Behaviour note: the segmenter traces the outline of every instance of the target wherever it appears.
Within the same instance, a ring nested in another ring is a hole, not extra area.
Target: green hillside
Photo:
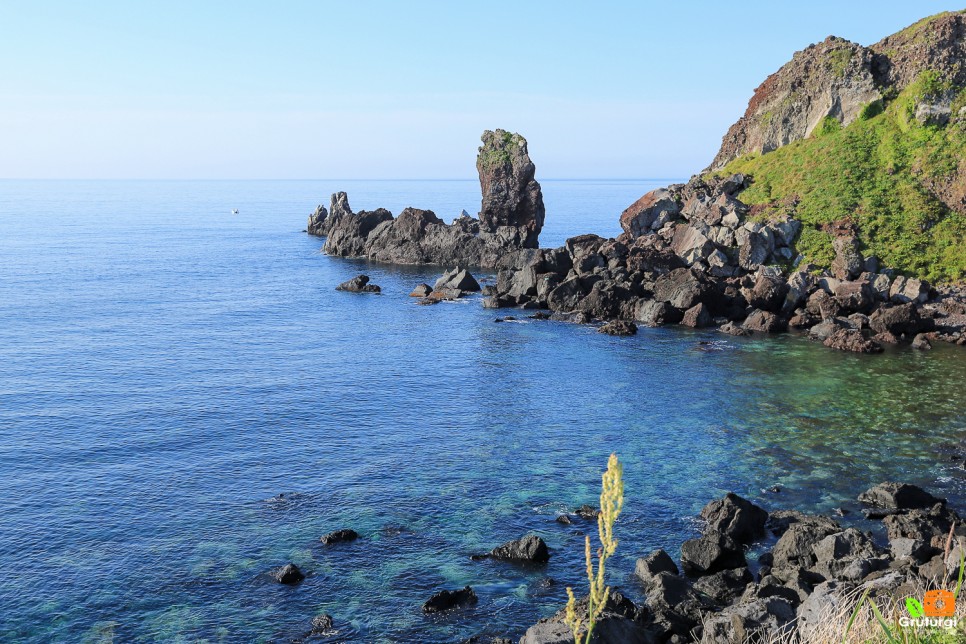
[[[960,281],[966,278],[966,115],[959,114],[966,105],[966,91],[939,80],[939,75],[928,71],[898,94],[866,106],[858,119],[844,128],[834,119],[826,119],[811,136],[768,153],[737,158],[715,174],[747,173],[754,183],[738,197],[752,207],[752,216],[766,218],[785,213],[792,214],[804,223],[797,251],[816,264],[828,267],[833,257],[831,235],[825,227],[838,221],[856,224],[865,256],[877,255],[883,266],[936,281]],[[917,105],[953,96],[949,124],[923,124],[915,117]]]

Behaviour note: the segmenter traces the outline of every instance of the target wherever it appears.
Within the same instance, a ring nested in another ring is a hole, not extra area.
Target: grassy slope
[[[739,196],[747,204],[758,204],[761,217],[792,211],[805,225],[796,246],[808,260],[827,267],[833,258],[831,234],[821,229],[824,224],[846,220],[857,224],[865,256],[876,255],[884,265],[904,273],[941,281],[966,280],[966,213],[951,211],[923,186],[933,182],[966,181],[966,119],[954,120],[959,108],[966,104],[966,90],[960,93],[953,106],[954,119],[947,127],[923,126],[913,116],[919,99],[950,89],[941,85],[929,71],[884,106],[878,102],[866,107],[859,119],[843,129],[830,118],[810,137],[761,156],[751,155],[735,160],[717,174],[745,173],[753,176],[754,184]]]

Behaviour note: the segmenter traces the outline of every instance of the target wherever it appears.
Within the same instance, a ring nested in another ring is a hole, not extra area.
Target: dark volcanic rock
[[[348,529],[341,529],[328,533],[320,538],[321,543],[328,545],[332,545],[338,543],[348,542],[356,540],[359,536],[354,530]]]
[[[885,482],[877,485],[859,495],[858,500],[872,506],[902,510],[918,508],[929,508],[938,503],[946,503],[943,499],[935,497],[916,485],[893,482]]]
[[[632,322],[621,320],[614,320],[605,324],[598,329],[597,332],[615,336],[624,336],[635,335],[637,332],[637,326]]]
[[[745,567],[747,563],[741,545],[729,537],[718,533],[708,533],[699,538],[686,541],[681,546],[681,561],[684,572],[690,576],[701,576],[728,569]]]
[[[701,302],[708,292],[709,288],[707,281],[701,274],[691,269],[683,268],[673,270],[666,274],[660,276],[654,283],[654,300],[661,302],[666,302],[676,309],[683,311],[687,310]]]
[[[592,643],[597,644],[652,644],[654,640],[647,627],[646,612],[618,592],[612,590],[596,623]],[[573,633],[565,622],[565,611],[562,610],[552,617],[541,620],[526,631],[518,644],[570,644],[575,641]],[[585,596],[576,602],[577,613],[587,615],[588,601]]]
[[[522,562],[543,563],[549,560],[549,552],[545,542],[539,537],[532,534],[521,539],[508,542],[494,549],[489,553],[492,558],[501,560]]]
[[[700,516],[707,522],[706,531],[710,533],[716,532],[728,536],[738,543],[748,544],[764,534],[765,524],[768,518],[768,513],[760,507],[733,493],[729,492],[724,498],[710,502],[702,510]]]
[[[381,290],[379,286],[369,283],[370,278],[366,275],[359,275],[335,287],[335,290],[359,293],[380,293]]]
[[[332,616],[327,614],[321,614],[312,619],[311,626],[311,633],[314,635],[324,634],[332,630],[334,625],[334,621]]]
[[[429,296],[434,289],[427,284],[423,283],[424,284],[417,285],[414,289],[410,294],[410,297],[416,297],[423,298]]]
[[[328,212],[326,208],[321,203],[309,217],[307,224],[306,231],[309,234],[319,236],[324,236],[327,230],[326,223]]]
[[[753,310],[748,316],[742,324],[742,328],[748,331],[763,333],[778,333],[784,330],[785,325],[781,319],[775,314],[767,311],[757,310]]]
[[[522,249],[536,249],[545,214],[540,186],[534,179],[534,166],[529,158],[523,136],[500,131],[484,133],[478,161],[483,198],[481,222],[464,214],[448,225],[431,211],[408,207],[395,218],[383,208],[370,212],[351,213],[345,193],[334,194],[327,217],[318,210],[310,220],[309,227],[313,233],[327,236],[324,250],[327,254],[345,257],[364,257],[376,261],[403,264],[430,264],[495,268]]]
[[[703,328],[713,325],[713,319],[707,306],[703,303],[699,303],[685,311],[681,323],[682,325],[694,328]]]
[[[636,561],[635,573],[638,578],[647,585],[660,573],[668,573],[674,575],[678,575],[679,571],[677,566],[671,557],[662,549],[658,549],[646,557],[640,558]]]
[[[305,576],[295,564],[290,563],[274,569],[270,572],[270,576],[278,583],[288,585],[293,585],[302,581]]]
[[[424,613],[435,613],[476,604],[478,600],[476,593],[470,586],[467,586],[459,590],[443,590],[436,593],[429,598],[424,604],[422,608]]]
[[[882,306],[872,313],[869,320],[870,328],[877,333],[890,333],[897,337],[916,333],[920,328],[921,322],[919,314],[912,302],[893,306]]]
[[[523,248],[537,248],[538,237],[544,223],[545,211],[540,185],[535,179],[535,167],[528,155],[526,140],[520,135],[498,129],[494,131],[485,131],[482,136],[482,142],[477,159],[477,165],[483,196],[480,217],[481,230],[502,236]]]
[[[865,338],[860,330],[849,328],[837,328],[823,341],[823,345],[827,347],[849,352],[868,353],[878,353],[882,351],[881,345],[874,340]]]

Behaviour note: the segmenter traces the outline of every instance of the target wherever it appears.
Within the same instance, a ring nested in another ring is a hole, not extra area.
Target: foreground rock
[[[647,628],[646,611],[616,591],[611,591],[602,614],[596,624],[592,642],[603,643],[649,644],[653,640]],[[520,644],[572,644],[574,640],[573,633],[565,622],[565,612],[561,611],[551,617],[541,621],[529,628],[520,640]],[[586,614],[588,602],[586,597],[577,601],[577,610]]]
[[[607,626],[596,633],[594,641],[611,643],[632,642],[700,642],[706,644],[778,641],[799,641],[797,629],[821,625],[839,613],[848,613],[857,596],[867,591],[880,602],[899,601],[929,585],[954,580],[962,552],[966,552],[966,533],[957,514],[936,497],[910,484],[883,483],[862,494],[861,499],[891,510],[883,521],[891,547],[883,549],[869,533],[839,523],[836,519],[788,510],[768,511],[732,493],[707,504],[700,514],[705,522],[702,537],[686,541],[681,548],[681,567],[661,548],[637,560],[635,571],[646,601],[639,607],[614,591],[605,611]],[[561,612],[532,626],[520,641],[533,644],[566,643],[574,641]],[[757,575],[746,566],[745,546],[762,548],[767,531],[779,540],[760,556]],[[945,548],[948,538],[952,543],[947,556]]]
[[[370,278],[365,274],[357,276],[338,285],[335,290],[358,293],[380,293],[382,289],[378,286],[373,284],[369,284]]]
[[[326,237],[324,253],[342,257],[364,257],[370,260],[401,264],[434,264],[448,266],[473,266],[494,269],[503,262],[513,262],[509,257],[520,251],[537,248],[539,235],[544,223],[545,211],[540,185],[535,179],[535,167],[529,157],[525,139],[518,134],[498,130],[484,132],[477,162],[482,194],[482,204],[479,219],[462,214],[448,225],[432,211],[406,207],[396,218],[387,210],[351,212],[344,192],[333,195],[329,210],[320,207],[309,219],[308,232]]]
[[[424,613],[434,613],[475,605],[478,600],[476,593],[470,586],[467,586],[459,590],[443,590],[436,593],[429,598],[423,605],[422,609]]]

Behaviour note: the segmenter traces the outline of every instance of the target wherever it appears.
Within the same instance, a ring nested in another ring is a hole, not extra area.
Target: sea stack
[[[484,132],[477,162],[482,193],[482,208],[478,220],[463,213],[448,225],[432,211],[409,207],[396,217],[384,209],[354,213],[349,209],[347,196],[343,193],[334,194],[328,211],[320,205],[310,217],[307,232],[327,238],[323,249],[327,254],[345,257],[362,257],[374,261],[399,264],[432,264],[450,267],[461,266],[491,268],[516,265],[517,251],[537,248],[545,216],[545,210],[540,185],[535,179],[535,166],[529,157],[526,140],[519,134],[498,130]]]

